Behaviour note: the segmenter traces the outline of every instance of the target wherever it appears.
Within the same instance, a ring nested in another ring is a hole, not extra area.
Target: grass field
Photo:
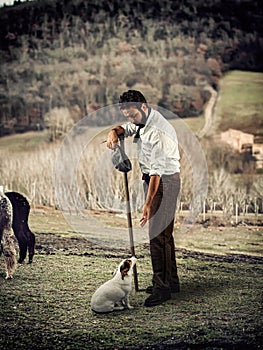
[[[84,235],[76,235],[58,211],[37,208],[31,212],[30,225],[36,233],[37,245],[37,253],[32,265],[24,264],[17,268],[13,281],[4,281],[3,258],[0,279],[1,290],[0,295],[1,311],[0,342],[4,349],[73,349],[259,349],[262,339],[262,316],[260,311],[263,285],[262,276],[262,230],[258,227],[247,227],[225,228],[224,232],[212,227],[208,230],[199,225],[186,235],[179,237],[175,234],[179,274],[181,282],[181,293],[173,295],[173,299],[162,305],[147,309],[143,305],[146,295],[143,290],[151,283],[151,267],[148,243],[137,245],[139,292],[132,291],[130,301],[135,309],[103,315],[94,314],[90,308],[90,298],[97,287],[112,276],[112,272],[123,257],[129,256],[128,246],[118,249],[106,249],[100,244],[93,243]],[[111,221],[111,225],[125,225],[125,221],[117,215],[104,213],[101,220]],[[197,250],[200,240],[208,242],[202,252]],[[227,246],[232,247],[231,252],[224,255],[223,251]],[[257,252],[253,251],[252,241],[257,245]]]
[[[29,132],[20,134],[16,134],[8,136],[2,137],[0,139],[0,150],[4,150],[2,151],[8,150],[15,153],[15,152],[19,154],[21,152],[29,152],[38,148],[44,145],[48,142],[48,135],[47,131],[36,132],[32,131],[33,132]]]
[[[221,81],[220,101],[219,101],[217,110],[219,122],[218,130],[223,131],[227,130],[229,128],[237,129],[257,135],[263,135],[263,73],[235,71],[232,71],[225,76]]]

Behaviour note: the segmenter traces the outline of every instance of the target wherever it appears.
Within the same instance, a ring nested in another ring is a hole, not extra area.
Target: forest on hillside
[[[62,125],[66,129],[86,115],[104,106],[117,103],[119,94],[129,88],[142,90],[148,98],[149,102],[166,108],[182,117],[197,116],[201,114],[210,95],[205,88],[208,84],[216,90],[220,89],[219,80],[223,73],[233,69],[256,71],[263,71],[262,50],[263,52],[262,8],[259,1],[231,0],[226,3],[224,0],[196,0],[176,1],[168,0],[132,1],[124,2],[120,0],[41,0],[26,2],[15,1],[14,5],[0,8],[0,125],[1,135],[30,130],[40,130],[53,124]],[[115,117],[113,112],[103,116],[95,115],[93,123],[97,125],[106,125],[114,123]]]

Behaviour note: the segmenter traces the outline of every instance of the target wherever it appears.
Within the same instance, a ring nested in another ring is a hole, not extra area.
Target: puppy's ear
[[[121,265],[120,270],[122,276],[122,280],[124,280],[124,278],[128,273],[130,269],[131,264],[131,260],[127,260],[129,259],[125,260],[123,264]]]

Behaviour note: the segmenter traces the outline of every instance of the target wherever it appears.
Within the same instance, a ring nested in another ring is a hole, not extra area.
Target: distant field
[[[204,122],[204,117],[205,116],[201,115],[197,117],[194,117],[180,119],[188,126],[188,128],[193,131],[196,135],[201,130],[204,125],[205,121]],[[176,119],[172,119],[170,120],[169,120],[172,125],[176,127]]]
[[[1,137],[0,140],[0,151],[3,150],[3,151],[7,150],[13,152],[27,152],[33,150],[34,150],[38,147],[45,145],[48,141],[48,135],[47,131],[35,132],[31,131],[33,132],[28,132],[20,134],[16,134],[8,136]]]
[[[241,130],[245,132],[253,133],[255,135],[263,135],[263,73],[234,71],[227,74],[221,81],[220,99],[217,107],[218,125],[218,130],[223,131],[232,128]]]

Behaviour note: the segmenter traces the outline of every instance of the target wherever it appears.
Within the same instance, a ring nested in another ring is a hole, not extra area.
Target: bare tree
[[[49,129],[50,133],[50,140],[53,141],[65,135],[69,129],[73,126],[74,122],[69,110],[66,108],[55,108],[45,115],[44,119],[46,124]]]

